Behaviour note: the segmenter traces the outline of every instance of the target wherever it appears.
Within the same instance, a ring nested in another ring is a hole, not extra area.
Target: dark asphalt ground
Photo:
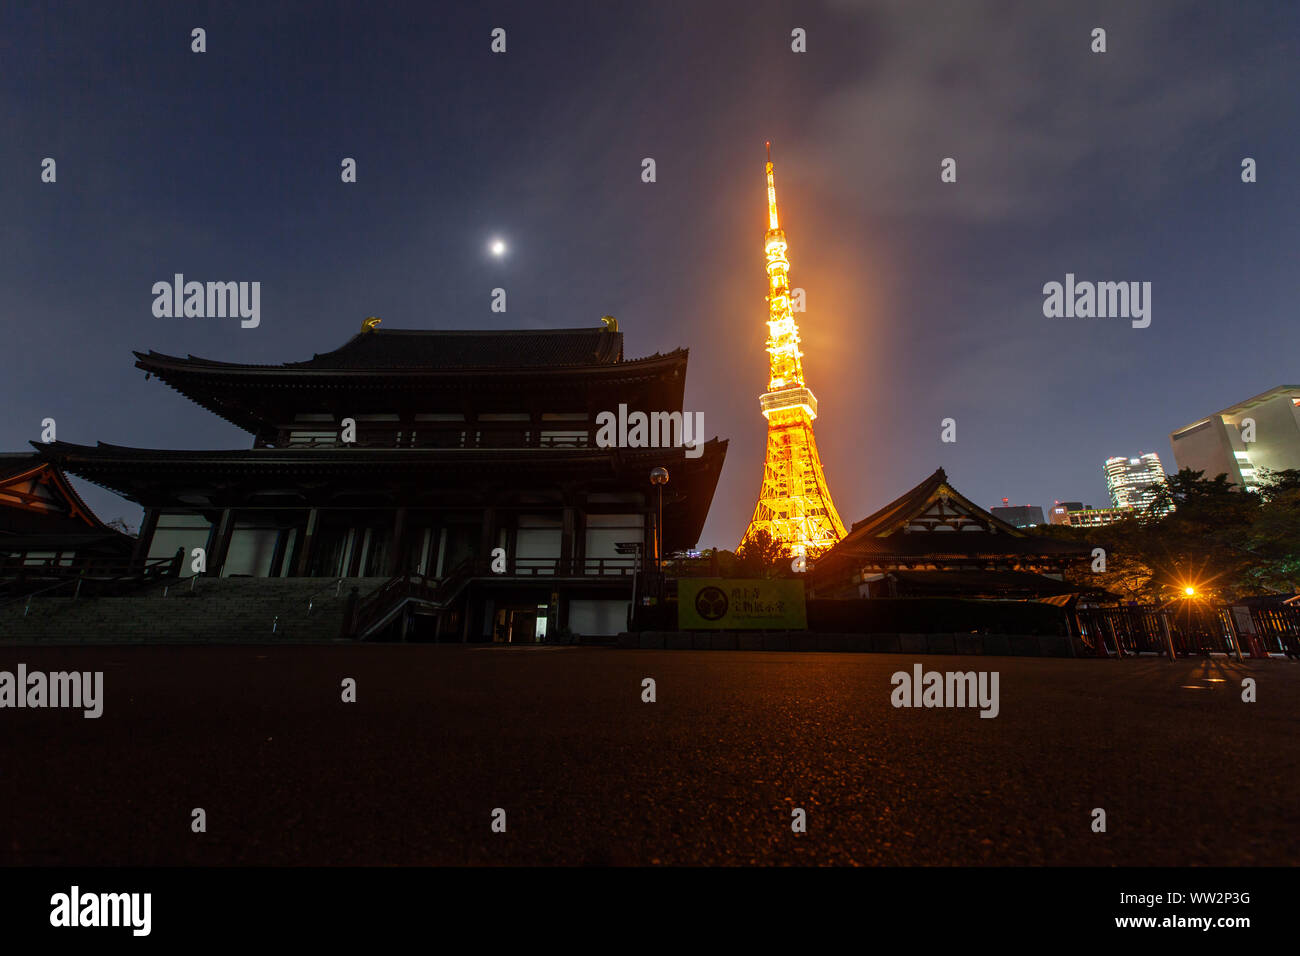
[[[1294,865],[1300,858],[1300,666],[1289,662],[1116,661],[887,655],[430,646],[7,647],[0,648],[0,669],[105,670],[105,716],[95,721],[67,711],[0,710],[0,865],[305,864],[863,864]],[[1001,714],[982,720],[976,710],[893,709],[889,675],[918,661],[933,670],[999,670]],[[496,806],[507,809],[507,833],[492,834],[489,815]],[[1241,677],[1258,679],[1258,703],[1241,702]],[[808,811],[808,833],[790,832],[793,807]],[[339,700],[344,677],[358,680],[358,703]],[[641,702],[641,679],[656,678],[658,702]],[[207,810],[207,833],[190,832],[193,807]],[[1106,809],[1108,833],[1090,831],[1094,807]]]

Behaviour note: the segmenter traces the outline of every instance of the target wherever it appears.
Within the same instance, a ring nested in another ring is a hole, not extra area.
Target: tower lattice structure
[[[770,367],[768,391],[760,397],[760,408],[769,425],[761,488],[756,508],[741,543],[742,547],[763,530],[795,555],[814,556],[834,544],[847,533],[833,503],[818,455],[813,428],[818,406],[816,398],[804,381],[798,328],[794,318],[789,281],[788,243],[779,223],[770,146],[768,142],[766,170],[769,223],[764,245],[769,289],[767,297],[769,334],[766,345]]]

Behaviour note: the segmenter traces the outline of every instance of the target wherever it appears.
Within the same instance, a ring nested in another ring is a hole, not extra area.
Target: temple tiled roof
[[[857,556],[880,556],[952,558],[990,556],[1072,554],[1088,550],[1077,544],[1040,536],[1014,535],[981,531],[921,532],[909,533],[900,531],[889,535],[878,537],[865,536],[851,540],[847,538],[837,544],[835,550]]]
[[[1018,593],[1041,595],[1066,595],[1077,594],[1079,590],[1077,586],[1036,573],[1020,571],[925,571],[901,570],[890,572],[890,577],[911,594],[917,595],[929,593],[944,594],[954,593],[971,594],[983,591],[1003,595]]]
[[[605,365],[622,360],[622,333],[589,328],[554,330],[516,330],[507,332],[375,330],[358,334],[337,350],[317,355],[307,362],[291,363],[288,367],[339,368],[381,368],[404,367],[449,368],[522,368],[544,366]]]
[[[364,330],[335,350],[316,354],[309,360],[270,365],[253,365],[215,361],[192,356],[183,359],[154,352],[135,354],[144,364],[156,361],[198,369],[233,371],[241,369],[257,370],[350,371],[411,369],[443,370],[456,369],[526,369],[613,365],[622,361],[622,333],[600,328],[504,330]]]
[[[0,480],[28,472],[45,464],[44,459],[38,454],[34,452],[9,452],[0,454]]]
[[[684,349],[625,361],[622,333],[603,327],[574,329],[472,330],[447,331],[375,329],[361,332],[336,349],[303,361],[269,364],[223,362],[191,355],[182,357],[155,352],[136,352],[137,366],[202,407],[254,435],[272,431],[298,414],[339,406],[362,413],[422,405],[417,411],[457,410],[471,400],[478,405],[495,396],[511,407],[496,410],[516,411],[562,399],[575,409],[591,404],[587,396],[597,389],[601,405],[639,398],[669,409],[680,407],[688,352]]]

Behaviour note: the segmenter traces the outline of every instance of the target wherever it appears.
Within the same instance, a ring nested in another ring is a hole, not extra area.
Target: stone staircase
[[[355,586],[361,600],[387,582],[387,578],[347,578],[337,590],[337,579],[313,578],[199,578],[191,591],[191,578],[150,585],[127,596],[72,597],[68,595],[31,597],[0,596],[0,643],[55,642],[251,642],[315,642],[339,640],[349,592]]]

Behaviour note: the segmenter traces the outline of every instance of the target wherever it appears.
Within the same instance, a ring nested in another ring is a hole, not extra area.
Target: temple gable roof
[[[116,535],[121,534],[104,525],[84,502],[62,472],[38,453],[2,453],[0,457],[0,535],[54,533],[90,533],[98,535]]]
[[[1073,543],[1032,535],[998,518],[957,491],[949,482],[944,469],[940,468],[923,481],[871,515],[853,524],[848,534],[822,557],[822,561],[849,556],[892,555],[911,558],[1012,555],[1021,554],[1059,555],[1075,554],[1087,549]]]
[[[950,485],[943,467],[939,468],[921,483],[866,518],[854,523],[844,542],[869,537],[879,537],[903,530],[920,530],[923,526],[930,530],[942,525],[958,530],[975,525],[990,533],[1000,533],[1023,538],[1025,533],[975,504]]]

